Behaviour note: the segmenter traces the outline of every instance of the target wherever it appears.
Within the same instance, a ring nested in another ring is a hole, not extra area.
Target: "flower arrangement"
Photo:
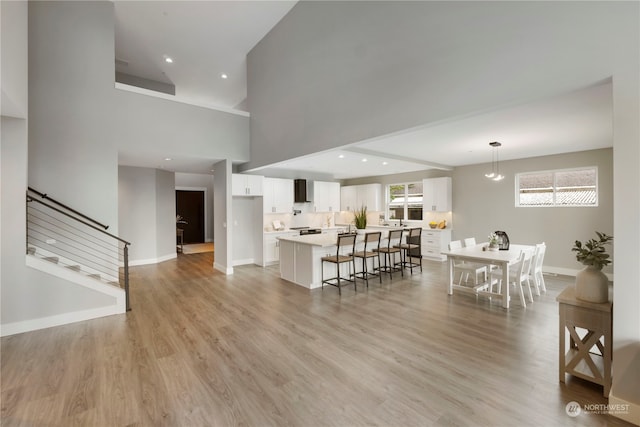
[[[576,259],[584,265],[593,267],[600,271],[605,266],[611,263],[610,256],[606,252],[604,245],[611,243],[613,236],[595,231],[596,235],[598,236],[598,240],[594,239],[590,239],[583,244],[581,241],[576,240],[572,251],[576,252]]]
[[[488,240],[490,247],[497,247],[499,244],[499,239],[496,233],[491,233],[488,237],[489,240]]]

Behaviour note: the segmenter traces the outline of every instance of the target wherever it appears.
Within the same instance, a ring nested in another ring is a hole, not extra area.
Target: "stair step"
[[[120,287],[120,283],[116,281],[110,281],[106,283],[109,284],[113,286]]]
[[[50,257],[46,257],[42,258],[43,260],[51,262],[57,264],[59,262],[59,258],[57,257],[53,257],[54,256]]]
[[[67,268],[74,271],[79,272],[81,271],[81,266],[79,265],[70,265],[65,267]]]
[[[27,250],[27,254],[34,255],[36,254],[36,248],[32,246],[29,246]]]
[[[88,274],[88,277],[95,278],[93,279],[101,280],[101,278],[100,274]]]

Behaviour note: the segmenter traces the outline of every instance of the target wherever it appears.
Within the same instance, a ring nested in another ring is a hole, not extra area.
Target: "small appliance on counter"
[[[317,234],[321,234],[321,229],[315,228],[305,228],[300,230],[300,235],[306,235]]]
[[[507,233],[503,231],[495,231],[495,233],[498,238],[499,251],[500,250],[508,250],[509,248],[509,239]]]

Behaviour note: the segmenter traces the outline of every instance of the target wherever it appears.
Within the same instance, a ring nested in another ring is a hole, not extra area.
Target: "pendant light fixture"
[[[499,142],[495,141],[488,144],[492,147],[492,172],[485,174],[485,177],[491,179],[495,181],[499,181],[504,179],[504,175],[500,174],[499,168],[499,164],[498,149],[502,144]]]

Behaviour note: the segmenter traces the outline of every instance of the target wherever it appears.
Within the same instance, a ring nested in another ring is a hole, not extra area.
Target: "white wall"
[[[168,171],[155,169],[156,181],[155,189],[156,193],[156,252],[159,259],[166,259],[176,257],[176,216],[175,183],[175,173]]]
[[[0,320],[2,336],[53,326],[58,324],[76,320],[84,320],[87,313],[100,313],[102,308],[114,306],[115,298],[65,281],[58,278],[26,266],[26,223],[25,198],[27,183],[27,120],[2,117],[0,141],[1,162],[0,167],[0,193],[1,197],[0,228],[2,232],[0,267]]]
[[[614,370],[612,396],[627,395],[624,384],[630,372],[639,372],[640,313],[639,263],[640,219],[640,122],[640,31],[639,2],[475,2],[299,2],[248,55],[248,106],[251,113],[251,162],[243,166],[244,170],[397,131],[579,89],[611,78],[613,83],[614,243]],[[636,381],[633,401],[640,407]]]
[[[455,168],[453,174],[453,239],[458,240],[473,236],[479,241],[486,241],[489,234],[496,230],[506,231],[512,242],[528,244],[546,242],[545,270],[562,274],[573,274],[583,268],[571,251],[575,241],[596,238],[595,231],[601,231],[613,236],[613,149],[603,149],[501,162],[500,171],[507,177],[498,183],[484,178],[484,174],[491,169],[490,163]],[[598,166],[599,207],[515,207],[515,177],[517,173],[580,167]],[[610,247],[609,252],[616,262],[614,248]],[[613,273],[613,267],[605,267],[605,273]]]
[[[157,158],[160,162],[164,157],[210,159],[212,163],[226,157],[234,161],[247,161],[249,153],[249,130],[247,117],[227,113],[131,92],[115,89],[114,40],[114,11],[112,2],[29,2],[29,59],[32,70],[29,81],[30,117],[29,184],[109,226],[112,232],[118,234],[118,153],[125,152],[131,157]]]
[[[117,187],[117,148],[113,135],[113,88],[114,70],[113,5],[107,2],[29,2],[29,185],[42,192],[109,226],[112,233],[118,234]]]
[[[0,107],[2,116],[27,119],[28,99],[27,64],[28,42],[26,27],[28,9],[26,2],[5,2],[0,2],[0,25],[1,31],[0,46],[1,81],[0,85],[1,93]]]
[[[0,142],[0,226],[1,233],[0,256],[0,320],[2,336],[51,326],[92,316],[96,317],[102,308],[113,306],[115,302],[114,298],[65,281],[26,266],[26,221],[25,198],[27,186],[28,130],[27,110],[28,100],[26,81],[28,67],[26,51],[27,37],[27,2],[0,2],[2,53],[2,115]],[[11,109],[5,110],[5,101],[10,97]],[[21,116],[17,119],[7,117],[5,113],[11,116]]]
[[[227,274],[233,274],[233,251],[232,228],[229,223],[232,219],[232,191],[231,187],[232,171],[232,164],[228,159],[214,164],[214,245],[215,249],[214,262],[214,268]]]
[[[255,222],[256,210],[262,214],[262,208],[261,197],[232,197],[232,220],[231,227],[233,243],[232,247],[233,253],[233,265],[239,265],[252,263],[256,262],[256,254],[257,246],[261,246],[262,242],[262,222]],[[261,238],[257,239],[258,235]]]
[[[159,262],[176,257],[176,240],[174,173],[155,169],[119,166],[119,212],[120,234],[126,240],[132,243],[129,250],[130,265],[139,265]]]
[[[213,242],[214,219],[213,216],[213,197],[214,186],[213,175],[184,173],[175,173],[175,185],[176,189],[206,189],[205,212],[205,242]]]
[[[636,15],[635,4],[603,2],[332,2],[311,1],[298,3],[248,55],[248,105],[251,112],[251,161],[243,170],[442,120],[446,120],[515,103],[520,103],[584,87],[609,78],[619,57],[624,58],[629,47],[629,29],[636,25],[627,17]]]

